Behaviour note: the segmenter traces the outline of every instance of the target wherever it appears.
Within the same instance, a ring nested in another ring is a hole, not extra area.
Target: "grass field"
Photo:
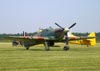
[[[97,43],[97,46],[93,47],[89,47],[78,45],[70,45],[70,47],[71,47],[69,51],[63,51],[61,47],[62,46],[64,45],[60,43],[58,43],[59,46],[58,47],[56,46],[49,51],[45,51],[43,46],[41,45],[35,46],[31,48],[29,49],[31,50],[25,50],[25,48],[18,46],[20,47],[12,47],[10,43],[0,43],[0,71],[100,71],[100,43]]]

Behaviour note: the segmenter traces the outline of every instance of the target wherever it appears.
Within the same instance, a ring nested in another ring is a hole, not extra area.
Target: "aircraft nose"
[[[64,29],[65,32],[69,32],[69,29],[67,28]]]

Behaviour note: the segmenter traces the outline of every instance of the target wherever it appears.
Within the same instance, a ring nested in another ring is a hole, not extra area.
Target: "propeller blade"
[[[76,23],[75,23],[68,28],[69,29],[70,29],[76,25]]]
[[[54,23],[63,30],[65,29],[59,25],[60,24]]]

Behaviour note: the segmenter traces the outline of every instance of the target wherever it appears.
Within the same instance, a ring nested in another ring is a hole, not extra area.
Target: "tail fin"
[[[88,40],[90,45],[92,46],[96,45],[96,36],[95,32],[92,32],[87,36],[91,39],[86,39]]]

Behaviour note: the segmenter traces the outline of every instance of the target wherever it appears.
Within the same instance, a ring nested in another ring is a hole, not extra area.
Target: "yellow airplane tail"
[[[88,47],[88,45],[92,46],[96,45],[96,36],[94,32],[91,32],[87,37],[83,37],[83,39],[81,36],[80,40],[72,41],[69,42],[72,44],[76,44],[83,45],[87,45]]]
[[[95,32],[91,32],[88,36],[90,39],[86,39],[90,42],[88,44],[92,46],[96,45],[96,36]]]

